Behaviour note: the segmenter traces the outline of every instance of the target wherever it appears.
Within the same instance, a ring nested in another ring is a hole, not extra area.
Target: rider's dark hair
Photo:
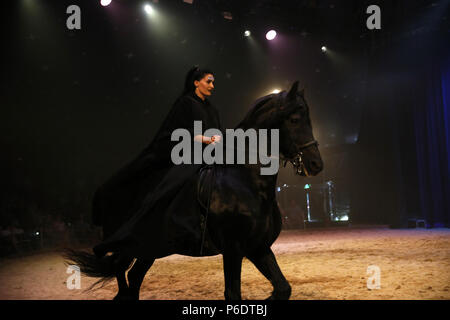
[[[181,96],[183,96],[189,93],[191,93],[195,91],[195,87],[194,82],[195,80],[200,81],[205,75],[214,73],[210,70],[205,68],[200,70],[199,66],[195,66],[190,69],[186,75],[185,80],[184,89]]]

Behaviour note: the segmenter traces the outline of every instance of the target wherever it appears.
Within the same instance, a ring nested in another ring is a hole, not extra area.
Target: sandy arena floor
[[[386,228],[357,228],[353,229],[292,231],[283,231],[273,247],[281,269],[292,286],[292,299],[300,300],[315,299],[450,299],[450,229],[415,229],[393,230]],[[115,280],[102,288],[92,292],[84,292],[95,280],[81,276],[81,289],[68,290],[66,283],[69,274],[61,256],[56,251],[0,260],[0,299],[80,299],[112,299],[117,291]],[[175,255],[156,261],[148,273],[142,286],[141,299],[214,299],[223,299],[224,288],[221,256],[201,258],[194,258]],[[244,260],[242,274],[242,299],[264,299],[269,296],[272,289],[271,285],[248,260]],[[380,268],[380,289],[368,290],[367,285],[367,267],[374,264]]]

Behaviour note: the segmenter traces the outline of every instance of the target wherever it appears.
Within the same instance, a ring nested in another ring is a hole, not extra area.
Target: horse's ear
[[[290,90],[287,96],[288,100],[296,99],[295,98],[296,94],[298,89],[299,81],[295,81]]]
[[[305,92],[305,88],[302,88],[299,92],[302,97],[304,97]]]

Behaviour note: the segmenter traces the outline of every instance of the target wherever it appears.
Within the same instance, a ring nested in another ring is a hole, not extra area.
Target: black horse
[[[269,299],[290,299],[291,287],[283,275],[271,250],[271,246],[280,234],[282,221],[276,198],[276,187],[277,175],[260,175],[261,163],[236,165],[215,165],[214,174],[207,172],[199,178],[206,180],[213,177],[213,188],[198,188],[199,199],[206,197],[208,205],[202,209],[207,212],[206,217],[207,235],[204,239],[204,256],[209,255],[222,254],[225,279],[225,299],[241,299],[241,269],[243,257],[247,257],[272,284],[274,289]],[[298,80],[288,92],[284,91],[278,94],[272,94],[259,99],[236,129],[279,129],[280,161],[291,162],[297,174],[303,176],[316,175],[322,170],[323,166],[317,143],[313,136],[308,107],[303,91],[298,91]],[[114,299],[139,299],[139,290],[145,275],[156,259],[146,260],[118,253],[100,258],[86,252],[68,251],[66,258],[70,263],[79,265],[85,275],[101,278],[97,283],[117,278],[119,291]],[[174,253],[189,255],[188,251],[181,250],[177,252],[168,252],[167,256]],[[128,282],[125,275],[128,269]]]

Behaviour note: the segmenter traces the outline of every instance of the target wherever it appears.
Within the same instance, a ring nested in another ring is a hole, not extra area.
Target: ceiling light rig
[[[233,18],[231,12],[229,12],[225,11],[227,12],[222,12],[223,17],[228,20],[232,20]]]

